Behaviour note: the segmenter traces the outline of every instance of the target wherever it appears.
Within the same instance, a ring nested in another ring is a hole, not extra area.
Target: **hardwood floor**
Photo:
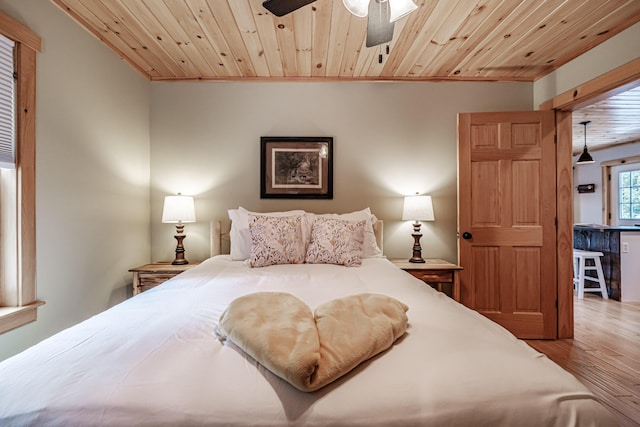
[[[574,375],[598,397],[618,419],[621,426],[640,426],[640,303],[623,303],[611,300],[605,300],[597,295],[586,295],[583,300],[574,299],[574,310],[575,324],[574,339],[549,341],[539,340],[526,340],[528,344],[544,354]]]

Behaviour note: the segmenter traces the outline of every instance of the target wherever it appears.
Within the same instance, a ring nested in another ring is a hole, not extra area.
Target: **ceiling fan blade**
[[[265,0],[262,4],[265,8],[275,15],[280,17],[292,12],[317,0]]]
[[[392,41],[394,29],[394,22],[390,22],[390,12],[389,1],[371,0],[369,4],[367,30],[366,47],[371,47]]]

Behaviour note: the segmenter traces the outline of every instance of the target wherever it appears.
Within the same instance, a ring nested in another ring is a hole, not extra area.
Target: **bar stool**
[[[604,255],[602,252],[587,251],[578,249],[573,249],[574,265],[574,285],[576,286],[579,300],[584,298],[584,292],[600,292],[603,299],[608,299],[608,295],[600,258]],[[588,288],[584,287],[585,280],[590,280],[598,283],[600,287]],[[590,270],[595,271],[598,276],[594,277],[586,275],[585,272]],[[594,265],[586,265],[586,260],[591,260]]]

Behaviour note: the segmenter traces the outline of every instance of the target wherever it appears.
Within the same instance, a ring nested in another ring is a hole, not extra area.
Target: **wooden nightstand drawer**
[[[424,263],[412,263],[405,260],[392,259],[391,262],[401,269],[441,292],[445,292],[455,300],[459,302],[460,294],[460,285],[458,276],[458,272],[462,267],[440,259],[426,259]]]
[[[408,271],[411,274],[421,280],[428,283],[451,283],[455,280],[453,278],[454,274],[450,271],[430,272],[420,271],[416,270]]]
[[[164,273],[165,274],[143,273],[144,274],[140,274],[140,286],[147,287],[151,287],[156,286],[162,283],[177,275],[176,274]]]
[[[132,284],[133,290],[133,295],[137,295],[139,293],[159,285],[185,271],[199,264],[198,263],[194,263],[182,265],[174,265],[168,262],[160,262],[156,263],[147,264],[128,270],[133,273],[133,280]]]

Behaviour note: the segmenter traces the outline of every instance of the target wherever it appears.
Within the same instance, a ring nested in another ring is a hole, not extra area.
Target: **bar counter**
[[[601,259],[603,270],[608,291],[610,298],[620,301],[621,297],[621,243],[620,232],[636,232],[640,233],[640,227],[636,226],[610,226],[594,224],[576,224],[574,227],[574,248],[592,251],[602,252],[604,255]]]

